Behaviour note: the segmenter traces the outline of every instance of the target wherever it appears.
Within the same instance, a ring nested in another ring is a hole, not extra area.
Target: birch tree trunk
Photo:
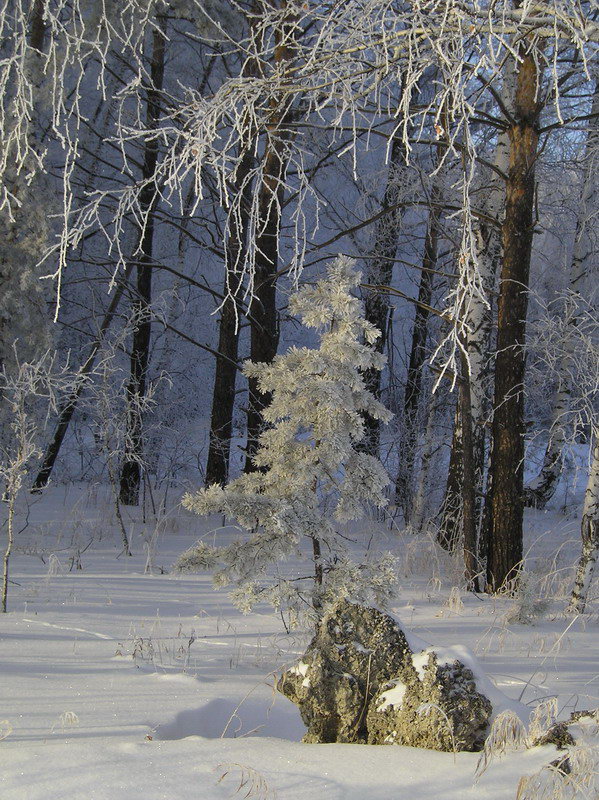
[[[127,419],[126,452],[121,472],[119,494],[120,502],[126,505],[138,505],[141,479],[141,465],[143,461],[143,422],[141,408],[146,392],[151,333],[152,273],[154,229],[154,213],[159,196],[156,184],[151,179],[155,174],[158,157],[158,145],[156,140],[148,140],[145,146],[144,161],[142,169],[142,179],[146,182],[140,192],[139,203],[144,227],[141,235],[140,256],[136,271],[136,294],[133,309],[135,321],[131,355],[131,376],[127,391]],[[150,68],[150,85],[147,90],[146,126],[148,130],[158,130],[160,110],[160,94],[163,86],[166,35],[166,21],[163,17],[158,20],[158,28],[152,33],[152,52]]]
[[[585,167],[570,274],[569,289],[574,295],[580,295],[584,291],[586,275],[590,272],[596,253],[590,234],[590,229],[594,215],[599,207],[599,190],[597,186],[597,176],[596,161],[599,144],[599,85],[596,81],[594,91],[589,132],[585,146],[584,159]],[[541,469],[538,475],[525,489],[524,498],[526,505],[543,509],[554,494],[561,476],[563,462],[562,453],[566,435],[566,426],[572,388],[571,381],[572,337],[566,337],[560,367],[560,372],[552,407],[549,438]],[[578,323],[575,309],[567,321],[571,330]]]
[[[581,526],[582,549],[569,608],[571,612],[582,614],[584,612],[599,550],[599,426],[595,426],[593,432],[592,458],[585,496]]]
[[[534,222],[535,168],[538,146],[538,121],[541,105],[537,97],[539,78],[537,65],[528,41],[522,40],[518,46],[520,58],[517,67],[514,112],[509,126],[510,150],[506,193],[505,216],[502,228],[503,255],[498,306],[498,320],[492,445],[487,502],[489,506],[489,539],[487,553],[487,585],[491,591],[496,591],[518,577],[523,553],[523,507],[524,409],[523,383],[525,368],[525,339],[529,276]]]

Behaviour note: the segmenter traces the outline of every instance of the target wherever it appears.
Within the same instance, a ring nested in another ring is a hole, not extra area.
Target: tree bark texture
[[[237,299],[243,275],[242,260],[247,240],[250,201],[248,180],[252,159],[247,149],[240,159],[237,186],[242,198],[237,212],[231,220],[226,250],[226,274],[224,291],[225,299],[222,305],[219,325],[218,356],[216,360],[211,417],[210,439],[205,479],[206,486],[215,483],[223,485],[228,481],[236,380],[241,309]]]
[[[461,411],[462,465],[462,515],[463,545],[465,576],[468,587],[478,591],[478,562],[477,529],[476,499],[475,490],[476,483],[475,476],[475,460],[471,396],[471,383],[469,377],[469,364],[466,354],[462,350],[461,355],[461,379],[459,383],[459,404]]]
[[[158,145],[156,140],[148,140],[145,146],[142,176],[144,184],[140,192],[139,203],[143,229],[141,233],[140,253],[136,270],[136,291],[133,306],[134,327],[131,355],[131,375],[127,390],[127,425],[125,455],[120,478],[119,501],[126,505],[138,505],[141,479],[141,465],[143,461],[143,429],[142,408],[147,386],[151,333],[152,273],[154,229],[154,213],[158,199],[158,189],[152,178],[155,174],[158,157]],[[150,85],[147,90],[147,105],[146,124],[148,131],[157,130],[159,124],[160,106],[160,94],[162,89],[164,73],[166,20],[162,17],[159,21],[159,29],[152,33],[152,52],[150,68]]]
[[[44,13],[46,0],[34,0],[33,8],[31,13],[30,36],[30,46],[42,53],[44,47],[46,28],[44,21]]]
[[[271,113],[266,132],[265,150],[258,201],[258,215],[255,246],[255,268],[252,298],[249,305],[250,329],[250,357],[253,362],[271,362],[276,355],[279,337],[279,322],[276,304],[276,283],[277,279],[281,214],[284,196],[284,182],[287,165],[287,142],[292,134],[287,126],[292,116],[291,102],[288,98],[274,97],[270,104]],[[250,378],[248,382],[247,434],[245,472],[253,472],[256,468],[253,459],[263,425],[262,411],[270,404],[270,394],[259,391],[257,378]],[[294,28],[285,20],[275,33],[277,40],[274,56],[275,62],[283,71],[292,57]],[[286,7],[283,1],[281,9]]]
[[[503,253],[498,308],[497,347],[489,490],[487,496],[489,507],[489,539],[487,551],[487,585],[491,591],[497,591],[518,577],[523,553],[523,499],[524,407],[523,384],[525,368],[525,338],[529,275],[534,221],[535,167],[538,145],[537,125],[541,104],[537,101],[538,73],[534,58],[523,41],[520,46],[521,60],[518,65],[513,118],[509,128],[510,152],[506,194],[505,216],[502,228]]]

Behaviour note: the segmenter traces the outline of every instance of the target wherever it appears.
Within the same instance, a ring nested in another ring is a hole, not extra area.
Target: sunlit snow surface
[[[304,728],[296,708],[273,690],[273,672],[300,659],[309,638],[305,632],[286,633],[280,617],[265,608],[245,617],[233,608],[224,591],[215,592],[207,575],[177,577],[167,573],[177,555],[221,520],[203,521],[174,509],[160,528],[152,576],[143,573],[146,560],[144,540],[153,530],[152,515],[144,526],[136,513],[125,513],[135,556],[118,558],[119,540],[109,497],[101,490],[55,489],[32,506],[27,529],[19,535],[20,552],[13,559],[8,614],[0,618],[0,737],[0,800],[221,800],[231,797],[276,797],[282,800],[352,800],[514,798],[520,776],[532,773],[556,757],[553,748],[541,748],[496,759],[476,784],[474,778],[478,755],[437,753],[394,746],[306,745],[299,743]],[[462,604],[447,601],[456,579],[453,567],[420,539],[378,528],[382,548],[395,550],[402,559],[401,589],[392,611],[408,628],[413,649],[432,644],[440,660],[457,657],[467,663],[469,649],[479,661],[473,665],[479,688],[504,704],[496,689],[533,708],[535,701],[556,693],[565,717],[572,710],[599,706],[599,636],[596,601],[592,599],[585,619],[565,617],[560,593],[566,592],[578,546],[577,520],[552,511],[527,516],[531,569],[554,572],[550,588],[556,598],[550,610],[534,626],[505,623],[512,600],[461,595]],[[82,570],[68,568],[73,551],[93,542],[81,555]],[[494,682],[494,687],[479,673],[480,666]]]

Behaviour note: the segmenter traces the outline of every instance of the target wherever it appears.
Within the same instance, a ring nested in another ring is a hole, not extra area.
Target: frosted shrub
[[[10,557],[15,543],[16,515],[22,492],[26,485],[28,475],[41,455],[40,442],[48,421],[57,410],[59,397],[64,393],[71,391],[74,378],[67,364],[58,368],[56,352],[48,351],[32,362],[20,362],[16,342],[13,348],[14,360],[8,369],[5,364],[0,370],[0,396],[2,400],[0,411],[0,483],[3,492],[2,498],[6,505],[6,546],[3,556],[3,570],[0,609],[3,614],[7,611]]]
[[[508,625],[514,624],[533,625],[538,621],[546,614],[550,607],[550,601],[545,598],[539,598],[538,593],[539,589],[538,582],[535,582],[531,574],[526,572],[522,572],[514,599],[514,603],[508,610],[506,614],[505,620]]]
[[[387,423],[392,414],[366,389],[362,375],[368,368],[382,369],[385,358],[373,347],[380,332],[363,318],[361,302],[351,294],[362,278],[349,259],[339,256],[331,266],[325,279],[301,289],[290,298],[290,312],[299,316],[305,326],[319,331],[319,348],[293,347],[270,363],[245,363],[244,375],[258,379],[260,390],[273,396],[263,415],[268,426],[262,433],[254,460],[257,470],[233,480],[225,487],[214,485],[184,497],[183,506],[200,514],[221,513],[238,524],[241,537],[229,546],[215,547],[201,541],[181,556],[177,564],[179,571],[213,570],[216,586],[234,585],[233,600],[245,611],[264,600],[291,613],[310,606],[319,613],[329,598],[346,595],[362,601],[372,598],[382,604],[395,584],[392,556],[355,562],[338,530],[338,524],[362,518],[368,505],[385,506],[384,488],[390,481],[379,460],[355,448],[365,435],[364,413]],[[313,568],[296,575],[267,575],[268,566],[277,564],[277,573],[292,555],[300,555],[307,545]]]

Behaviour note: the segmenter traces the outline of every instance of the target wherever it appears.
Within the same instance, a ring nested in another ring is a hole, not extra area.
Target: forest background
[[[581,557],[571,606],[583,611],[598,546],[597,321],[598,8],[596,2],[386,2],[367,0],[328,4],[277,0],[255,2],[7,0],[2,4],[1,117],[0,359],[2,364],[3,466],[9,515],[23,489],[74,481],[111,483],[125,551],[129,548],[122,507],[158,507],[190,485],[224,483],[241,472],[251,473],[269,394],[240,372],[245,358],[267,363],[290,345],[313,342],[289,311],[287,298],[299,283],[314,282],[339,252],[357,260],[366,319],[382,332],[376,347],[387,356],[385,369],[364,371],[365,384],[395,415],[388,426],[366,414],[364,451],[380,457],[392,478],[391,513],[411,530],[432,532],[444,549],[463,552],[465,581],[473,589],[499,590],[517,579],[523,556],[524,505],[543,507],[552,497],[573,448],[588,451]]]

